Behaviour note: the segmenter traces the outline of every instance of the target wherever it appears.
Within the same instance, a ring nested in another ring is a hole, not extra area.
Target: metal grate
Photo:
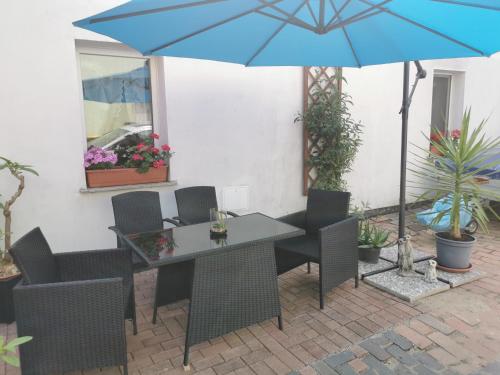
[[[338,79],[342,77],[342,69],[329,67],[304,67],[303,72],[303,111],[306,111],[308,107],[314,100],[313,94],[319,90],[325,91],[331,89],[342,90],[342,79]],[[306,195],[309,187],[314,187],[317,177],[315,169],[309,165],[308,161],[311,155],[315,153],[321,153],[321,147],[318,143],[319,139],[309,134],[304,125],[303,130],[303,194]]]

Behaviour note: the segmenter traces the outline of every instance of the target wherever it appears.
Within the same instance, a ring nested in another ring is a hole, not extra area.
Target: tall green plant
[[[361,142],[362,125],[351,117],[350,109],[353,104],[350,96],[338,90],[335,82],[342,79],[338,72],[336,75],[327,79],[319,85],[327,89],[318,89],[313,93],[311,102],[306,111],[296,117],[295,122],[302,122],[311,138],[317,142],[318,147],[314,149],[309,157],[309,164],[317,171],[317,179],[314,187],[327,190],[346,190],[346,184],[344,176],[350,170]]]
[[[439,213],[432,223],[437,223],[446,215],[450,215],[451,228],[449,235],[453,240],[461,240],[462,236],[460,228],[460,210],[463,209],[472,215],[484,231],[488,231],[487,224],[489,220],[481,202],[481,198],[487,198],[495,200],[500,200],[500,194],[496,190],[486,188],[476,180],[478,174],[487,174],[489,170],[496,166],[497,162],[488,160],[500,145],[500,137],[489,139],[484,136],[485,119],[473,130],[470,129],[471,109],[464,113],[459,137],[443,137],[439,140],[434,140],[424,135],[434,149],[434,153],[418,146],[424,155],[414,154],[417,158],[417,163],[412,163],[413,167],[409,169],[421,180],[413,184],[416,188],[422,189],[423,193],[419,196],[419,200],[431,199],[435,201],[447,197],[450,201],[451,207]]]
[[[11,209],[13,205],[23,192],[25,185],[25,178],[24,173],[27,172],[38,176],[38,173],[29,165],[25,165],[15,162],[3,157],[0,157],[0,161],[4,161],[0,165],[0,171],[5,169],[9,170],[10,174],[18,180],[18,185],[17,189],[11,197],[4,202],[0,202],[0,208],[3,212],[5,220],[4,237],[5,237],[4,248],[3,261],[11,261],[8,251],[11,245],[11,231],[12,213]]]

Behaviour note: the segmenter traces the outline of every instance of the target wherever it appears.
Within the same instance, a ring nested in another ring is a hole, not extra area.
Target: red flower
[[[141,143],[140,143],[136,146],[138,151],[139,150],[140,150],[144,148],[145,146],[145,144]]]
[[[458,129],[456,129],[452,131],[451,134],[452,139],[456,139],[460,138],[461,134],[461,131]]]
[[[162,150],[167,152],[170,151],[171,148],[170,147],[168,144],[165,144],[161,146]]]
[[[152,133],[148,136],[152,139],[158,139],[161,137],[156,133]]]
[[[133,160],[137,161],[145,159],[140,155],[138,154],[134,154],[132,157]]]
[[[158,160],[159,167],[160,166],[164,166],[165,165],[165,161],[163,160]]]
[[[152,165],[154,169],[155,167],[156,169],[160,167],[160,165],[159,161],[153,161]]]
[[[152,147],[152,151],[154,154],[158,154],[160,152],[159,149],[154,147],[153,149]]]

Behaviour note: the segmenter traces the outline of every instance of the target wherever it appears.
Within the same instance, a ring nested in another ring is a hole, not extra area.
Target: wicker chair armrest
[[[182,226],[181,222],[177,219],[175,217],[173,218],[164,218],[162,219],[163,221],[173,225],[177,227],[178,227]]]
[[[174,219],[178,220],[181,224],[181,226],[190,225],[194,224],[193,223],[184,219],[182,219],[179,217],[174,217]]]
[[[278,221],[304,229],[306,228],[306,211],[301,211],[293,213],[277,218]]]
[[[90,280],[111,278],[115,277],[122,278],[127,286],[131,281],[133,273],[133,268],[131,250],[127,248],[117,248],[113,249],[96,250],[76,252],[60,253],[55,255],[62,281]]]
[[[337,254],[343,253],[343,257],[348,258],[354,262],[354,258],[357,264],[358,229],[358,218],[353,216],[352,216],[332,224],[319,229],[319,235],[322,252],[326,252],[330,247]]]
[[[33,336],[33,340],[20,348],[22,369],[27,366],[34,367],[37,371],[29,373],[59,373],[66,370],[61,364],[69,364],[75,368],[83,368],[87,360],[94,365],[106,365],[111,366],[127,363],[124,322],[123,286],[120,278],[31,285],[18,284],[13,291],[17,328],[17,333],[21,336]],[[94,348],[89,360],[86,348]],[[46,355],[47,348],[50,348],[51,355]],[[75,352],[84,354],[75,357]]]

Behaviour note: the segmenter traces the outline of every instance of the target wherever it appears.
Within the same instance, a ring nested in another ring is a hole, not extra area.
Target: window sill
[[[173,186],[177,186],[177,181],[167,181],[169,182],[151,183],[142,184],[126,185],[114,186],[110,187],[96,188],[89,188],[85,187],[80,189],[80,193],[85,193],[83,194],[91,193],[108,192],[112,191],[133,190],[138,190],[148,188],[157,188]]]

